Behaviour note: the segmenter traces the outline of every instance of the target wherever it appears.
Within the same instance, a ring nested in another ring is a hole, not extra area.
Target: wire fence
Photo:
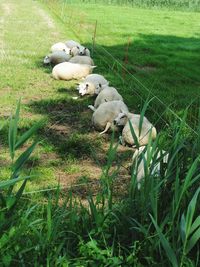
[[[167,114],[164,120],[164,115],[162,119],[167,124],[167,119],[170,115],[179,120],[183,119],[167,104],[157,95],[154,92],[152,87],[156,87],[165,92],[167,88],[163,87],[162,83],[158,80],[155,81],[150,90],[150,84],[148,84],[148,77],[142,79],[137,73],[133,74],[127,67],[125,61],[120,60],[111,54],[108,50],[98,43],[98,32],[101,27],[101,23],[90,19],[86,18],[85,14],[74,9],[70,6],[69,1],[61,1],[60,6],[54,1],[48,1],[44,2],[47,4],[51,11],[58,18],[69,28],[69,30],[73,31],[78,40],[83,43],[87,43],[87,44],[98,58],[103,64],[107,65],[108,69],[112,71],[121,81],[126,91],[126,87],[131,88],[134,94],[143,102],[145,101],[147,97],[154,97],[154,107],[152,108],[152,112],[160,116],[160,111],[163,114]],[[191,103],[188,108],[188,120],[186,125],[193,133],[197,134],[195,129],[198,124],[199,102],[200,104],[198,93]],[[192,79],[183,75],[175,70],[173,70],[176,74],[183,78],[188,84],[191,82],[200,85],[200,82]],[[174,102],[169,105],[176,105],[176,95],[174,95]],[[135,65],[141,66],[139,60],[137,63],[134,59]],[[126,50],[127,44],[124,45],[124,50]],[[126,55],[126,51],[124,54]],[[184,107],[184,109],[188,107]]]

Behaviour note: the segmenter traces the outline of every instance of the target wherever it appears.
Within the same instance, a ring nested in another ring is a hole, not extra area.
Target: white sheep
[[[138,185],[138,189],[140,189],[142,179],[147,175],[159,175],[160,173],[161,166],[161,162],[166,163],[168,162],[169,154],[165,152],[167,151],[161,150],[159,151],[151,146],[150,147],[146,146],[142,146],[138,148],[140,149],[136,149],[134,153],[132,158],[134,166],[133,173],[135,174],[137,181]]]
[[[81,46],[80,43],[77,42],[73,40],[69,40],[65,42],[65,44],[68,48],[72,49],[74,47],[79,46],[77,47]]]
[[[133,136],[131,132],[129,120],[133,128],[139,144],[141,146],[148,144],[149,140],[149,138],[155,139],[157,134],[156,128],[150,123],[146,117],[143,117],[143,118],[140,135],[139,132],[139,128],[141,117],[139,114],[127,113],[128,112],[122,110],[114,120],[114,124],[118,126],[124,126],[123,130],[122,131],[122,138],[123,144],[127,144],[133,146],[135,146],[135,141]]]
[[[90,57],[90,53],[89,49],[83,46],[76,46],[72,48],[71,51],[72,56],[81,55],[81,56],[85,55]]]
[[[54,79],[61,80],[65,80],[78,79],[86,77],[89,73],[91,73],[93,69],[96,66],[92,66],[83,64],[77,64],[68,62],[64,62],[55,66],[52,71],[52,75]]]
[[[117,129],[118,131],[117,127],[114,126],[113,122],[116,117],[117,117],[121,110],[122,109],[128,112],[128,107],[121,101],[109,101],[111,102],[106,102],[100,105],[94,112],[92,118],[92,123],[95,128],[100,131],[103,131],[99,134],[101,135],[107,132],[110,128],[116,131]]]
[[[44,64],[49,64],[51,63],[55,65],[60,63],[69,61],[71,57],[72,56],[65,53],[67,52],[61,51],[55,51],[44,58]]]
[[[52,44],[50,51],[51,49],[51,52],[59,51],[63,51],[67,53],[67,54],[71,54],[71,49],[67,47],[64,43],[60,42],[57,43],[53,45]]]
[[[68,61],[72,63],[84,64],[91,65],[92,65],[93,67],[94,63],[91,57],[85,56],[78,56],[78,55],[73,57]]]
[[[106,86],[98,95],[95,101],[94,106],[90,105],[88,107],[93,110],[99,107],[102,103],[116,100],[120,100],[123,101],[123,98],[122,97],[114,87],[112,87]]]
[[[79,90],[79,94],[82,96],[88,94],[86,95],[91,95],[98,94],[104,86],[108,86],[109,84],[109,83],[102,75],[96,74],[90,74],[78,85],[77,90]]]

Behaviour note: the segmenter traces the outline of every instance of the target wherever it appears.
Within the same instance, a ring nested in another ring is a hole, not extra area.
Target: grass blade
[[[12,175],[11,178],[15,178],[25,162],[27,161],[34,149],[38,142],[37,141],[35,142],[26,150],[21,154],[14,164],[14,170]]]
[[[148,99],[146,100],[143,106],[142,110],[140,114],[139,127],[139,136],[140,136],[142,128],[144,118],[145,114],[146,111],[149,104],[154,98],[154,97],[148,101]]]
[[[200,238],[200,226],[194,233],[191,237],[189,241],[188,242],[186,249],[186,253],[189,253],[192,248],[193,248]]]
[[[186,236],[189,236],[190,230],[191,232],[191,227],[194,214],[196,206],[197,199],[200,192],[200,188],[198,188],[189,204],[186,217]]]
[[[12,160],[14,159],[15,151],[15,145],[17,137],[17,130],[18,126],[19,116],[21,100],[21,98],[18,102],[14,118],[12,116],[10,120],[10,121],[8,137],[9,143],[9,147],[10,155]]]
[[[30,176],[25,176],[27,177],[22,177],[11,180],[5,181],[0,182],[0,188],[1,190],[17,183],[18,182],[29,179],[30,178],[32,177]]]
[[[200,225],[200,214],[195,220],[191,227],[190,232],[190,234],[196,230]]]
[[[43,120],[40,121],[32,126],[28,131],[27,131],[20,137],[15,145],[15,149],[17,149],[25,143],[37,130],[43,126],[45,121]]]
[[[161,230],[154,219],[151,215],[150,213],[150,217],[155,227],[159,237],[162,245],[170,262],[171,262],[173,267],[178,267],[178,262],[175,254],[170,245],[168,241],[163,234]]]
[[[137,149],[140,147],[139,142],[134,130],[130,120],[128,120],[130,129],[134,142]]]

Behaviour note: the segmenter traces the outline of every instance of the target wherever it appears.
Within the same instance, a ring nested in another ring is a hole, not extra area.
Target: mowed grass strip
[[[49,49],[53,43],[70,39],[76,39],[73,33],[58,21],[51,18],[42,5],[36,1],[2,0],[0,6],[1,27],[3,30],[0,36],[1,52],[0,65],[0,92],[1,96],[0,117],[1,121],[7,122],[12,110],[14,111],[18,98],[22,97],[22,103],[20,125],[19,133],[22,133],[37,121],[42,118],[47,120],[44,128],[39,131],[37,136],[40,142],[32,157],[25,166],[24,174],[28,173],[32,169],[31,173],[37,177],[27,184],[26,190],[30,191],[55,186],[59,180],[62,186],[69,186],[79,180],[84,176],[88,179],[98,178],[101,174],[101,169],[96,161],[103,163],[105,159],[105,151],[108,147],[103,142],[91,128],[91,113],[86,106],[94,101],[87,99],[72,100],[72,96],[77,96],[76,86],[75,81],[66,82],[53,80],[50,76],[51,72],[51,67],[43,67],[43,60],[44,56],[49,53]],[[2,179],[9,179],[9,165],[8,142],[7,138],[8,132],[8,123],[0,133],[1,145],[1,153],[0,157],[1,167],[0,173]],[[94,156],[91,151],[95,151],[98,155]]]

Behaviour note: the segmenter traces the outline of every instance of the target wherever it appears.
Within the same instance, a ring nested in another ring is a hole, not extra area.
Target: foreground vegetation
[[[23,166],[30,156],[37,142],[33,142],[15,161],[16,152],[41,126],[40,122],[21,136],[18,131],[19,115],[19,104],[14,115],[10,120],[9,133],[9,145],[10,155],[12,159],[10,180],[0,183],[0,215],[1,219],[0,228],[0,266],[128,266],[171,266],[175,267],[192,266],[199,267],[199,249],[200,229],[199,205],[197,205],[200,191],[199,183],[200,177],[199,171],[200,165],[200,139],[184,138],[185,121],[175,125],[172,134],[172,142],[168,148],[169,157],[166,165],[162,165],[160,174],[155,174],[153,170],[158,160],[162,161],[164,154],[158,159],[152,155],[152,151],[159,152],[158,145],[160,136],[153,144],[149,143],[147,147],[148,158],[145,164],[145,175],[140,191],[137,187],[136,174],[138,163],[132,163],[130,179],[126,186],[116,189],[116,185],[119,178],[119,166],[115,163],[118,144],[113,144],[113,138],[107,154],[107,161],[104,167],[98,184],[93,189],[89,183],[90,188],[86,194],[86,203],[73,197],[73,189],[68,192],[62,193],[58,187],[55,193],[48,194],[48,203],[40,204],[32,199],[24,199],[22,194],[24,190],[28,177],[20,176]],[[24,181],[17,192],[13,191],[13,186],[22,180]],[[145,159],[142,153],[138,161]]]

